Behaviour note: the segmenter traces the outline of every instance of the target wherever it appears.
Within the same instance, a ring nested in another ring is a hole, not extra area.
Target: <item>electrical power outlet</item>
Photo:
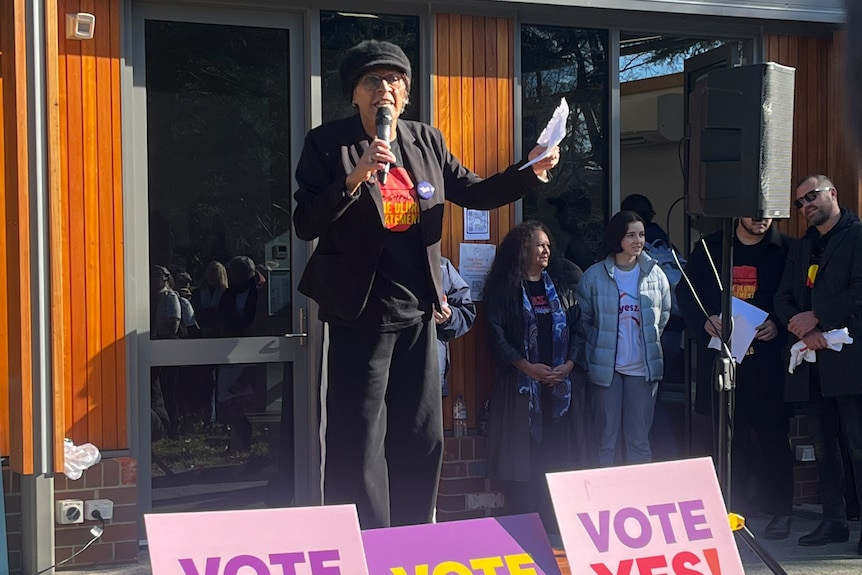
[[[103,520],[111,519],[113,514],[113,501],[108,499],[100,499],[96,500],[89,500],[84,502],[84,515],[87,520],[97,520],[92,513],[97,510]]]
[[[55,503],[55,518],[57,523],[62,525],[84,523],[84,504],[82,500],[75,500],[67,499],[65,500],[57,500]]]

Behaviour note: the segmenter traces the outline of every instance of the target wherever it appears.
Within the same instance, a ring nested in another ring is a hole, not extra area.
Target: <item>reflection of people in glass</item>
[[[219,305],[222,295],[228,286],[226,267],[218,261],[212,260],[206,266],[202,283],[192,291],[191,301],[195,312],[195,317],[200,329],[200,337],[207,338],[218,337],[220,332]],[[217,378],[216,369],[212,366],[196,366],[194,370],[196,397],[193,403],[194,413],[200,413],[203,426],[208,427],[216,422],[216,396]]]
[[[656,215],[651,202],[646,196],[639,194],[631,194],[621,201],[620,210],[632,211],[638,214],[644,222],[645,226],[645,235],[646,241],[652,244],[659,240],[664,241],[666,245],[670,245],[669,239],[665,230],[657,223],[652,220]]]
[[[166,266],[156,265],[151,268],[151,290],[150,313],[151,339],[175,339],[179,337],[179,329],[181,321],[181,306],[178,295],[172,288],[172,277]],[[167,415],[167,436],[172,439],[178,438],[180,419],[180,410],[177,395],[177,379],[180,368],[173,366],[152,368],[151,377],[151,397],[163,403],[164,411],[153,412],[153,416]],[[153,420],[153,432],[159,431],[156,427],[156,416]]]
[[[577,292],[586,336],[586,355],[596,435],[599,443],[598,462],[600,466],[613,466],[617,460],[617,442],[621,432],[625,448],[625,463],[648,463],[652,458],[649,436],[653,421],[658,383],[663,377],[663,358],[660,337],[670,316],[671,300],[669,282],[657,262],[644,252],[645,233],[643,220],[635,212],[623,211],[613,215],[606,228],[604,246],[607,257],[586,270],[579,283]]]
[[[181,315],[181,307],[178,294],[172,287],[172,275],[165,266],[156,265],[151,268],[151,304],[150,308],[151,320],[151,339],[173,339],[178,337]]]
[[[545,480],[546,472],[565,470],[572,465],[571,426],[573,405],[582,406],[583,378],[571,373],[580,359],[582,340],[575,335],[580,328],[580,314],[574,291],[547,271],[551,250],[547,227],[536,221],[527,221],[513,228],[502,241],[485,285],[490,346],[497,365],[497,376],[491,395],[488,470],[489,476],[505,481],[507,513],[539,512],[548,531],[558,533]]]
[[[243,330],[249,326],[254,321],[257,307],[258,289],[257,273],[253,260],[247,256],[236,256],[230,260],[227,267],[228,279],[228,288],[222,293],[219,303],[219,315],[223,337],[238,337],[243,335]]]
[[[595,255],[585,241],[582,227],[590,213],[591,207],[591,199],[585,195],[577,196],[570,192],[566,192],[560,196],[547,199],[548,203],[556,208],[555,217],[561,229],[569,236],[562,254],[567,259],[577,265],[580,270],[585,270],[595,262]]]
[[[218,309],[221,297],[228,286],[227,271],[223,264],[212,259],[207,265],[204,274],[204,280],[199,287],[194,290],[191,299],[196,314],[196,318],[201,330],[202,337],[206,338],[217,337],[219,326],[219,318]]]
[[[346,52],[340,70],[344,90],[359,112],[354,116],[324,124],[308,133],[296,172],[298,185],[293,227],[302,240],[319,240],[298,288],[320,305],[320,318],[329,324],[326,412],[327,427],[324,489],[326,503],[355,503],[364,529],[431,521],[442,460],[442,417],[433,314],[442,308],[440,246],[445,199],[474,209],[488,209],[512,202],[538,186],[558,160],[558,149],[525,171],[514,166],[484,181],[464,167],[448,150],[440,132],[430,126],[399,118],[408,100],[412,66],[401,48],[389,42],[365,41]],[[388,109],[391,116],[390,142],[376,137],[377,109]],[[385,181],[377,173],[390,165]],[[544,149],[536,147],[529,155],[536,158]]]

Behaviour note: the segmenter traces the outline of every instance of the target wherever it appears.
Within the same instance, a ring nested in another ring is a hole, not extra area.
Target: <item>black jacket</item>
[[[806,282],[813,243],[820,240],[820,234],[814,226],[810,227],[800,241],[791,248],[775,302],[775,312],[785,326],[794,315],[811,309],[819,320],[818,327],[822,332],[847,327],[855,343],[843,347],[842,351],[822,350],[816,352],[822,395],[827,397],[862,393],[862,380],[859,375],[862,368],[862,278],[862,224],[852,212],[842,208],[840,220],[828,234],[828,242],[819,262],[819,267],[813,287],[810,291],[810,306],[806,305],[808,296]],[[805,362],[791,375],[787,374],[787,400],[798,401],[807,400],[811,365]],[[798,340],[792,334],[788,337],[790,346]]]
[[[366,306],[384,243],[384,218],[381,194],[377,184],[363,183],[358,198],[351,198],[345,189],[345,180],[370,142],[357,115],[321,125],[307,134],[296,172],[299,188],[295,194],[297,204],[293,217],[295,232],[299,238],[308,241],[319,240],[299,282],[299,291],[315,300],[323,313],[347,320],[355,320]],[[398,119],[398,139],[405,166],[416,183],[429,182],[433,188],[433,195],[427,199],[420,198],[420,225],[426,251],[429,277],[440,308],[443,293],[440,263],[440,248],[445,200],[473,209],[492,209],[515,201],[540,183],[531,169],[521,171],[515,166],[484,180],[466,168],[449,151],[439,130],[422,123]]]
[[[737,369],[736,392],[738,407],[744,409],[749,405],[767,404],[776,409],[781,402],[783,384],[782,367],[786,371],[786,362],[782,361],[786,331],[783,324],[775,314],[773,302],[784,269],[787,253],[794,240],[781,232],[773,225],[767,231],[762,241],[754,246],[743,245],[734,234],[733,264],[738,283],[754,282],[755,291],[750,298],[739,297],[767,313],[778,329],[778,336],[770,341],[754,340],[751,347],[753,353],[745,357]],[[713,383],[712,371],[717,351],[707,348],[710,338],[704,328],[706,318],[700,309],[687,283],[683,280],[677,285],[676,294],[687,327],[697,340],[696,412],[710,414]],[[698,242],[684,269],[708,315],[721,315],[721,292],[707,257],[703,242]],[[717,268],[720,272],[723,251],[722,246],[723,230],[705,236],[704,241]]]

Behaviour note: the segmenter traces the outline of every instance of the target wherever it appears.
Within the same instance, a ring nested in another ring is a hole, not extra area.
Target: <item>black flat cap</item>
[[[367,70],[377,67],[390,67],[400,71],[410,78],[411,74],[411,63],[401,48],[394,44],[386,41],[366,40],[354,46],[346,52],[339,69],[342,86],[345,94],[350,98],[357,83]]]

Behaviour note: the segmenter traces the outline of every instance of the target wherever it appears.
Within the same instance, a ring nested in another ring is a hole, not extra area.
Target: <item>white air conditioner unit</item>
[[[683,95],[675,93],[665,93],[660,95],[640,94],[622,97],[620,103],[621,133],[621,145],[652,144],[658,143],[679,142],[683,137]]]

